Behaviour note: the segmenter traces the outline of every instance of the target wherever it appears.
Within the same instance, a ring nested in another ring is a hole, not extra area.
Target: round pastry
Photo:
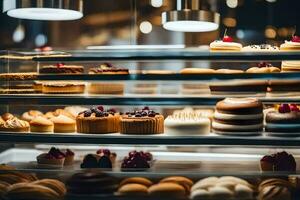
[[[54,117],[50,119],[54,124],[54,132],[57,133],[70,133],[75,132],[76,128],[76,121],[64,115],[60,115],[55,117]]]
[[[226,99],[217,103],[213,121],[212,126],[214,132],[219,134],[230,135],[254,135],[261,134],[263,127],[263,107],[262,103],[255,98],[226,98]]]
[[[300,111],[299,107],[295,104],[282,104],[276,109],[270,110],[270,111],[266,113],[265,125],[265,129],[268,135],[277,136],[299,136],[300,124]]]
[[[186,194],[189,195],[190,193],[191,188],[193,185],[194,184],[193,181],[185,177],[179,176],[171,176],[173,177],[168,177],[161,180],[160,183],[176,183],[184,187],[186,191]]]
[[[98,83],[93,83],[89,84],[88,91],[91,94],[112,94],[116,95],[123,94],[124,92],[124,87],[125,87],[123,83],[116,83],[100,82],[96,82]],[[127,69],[122,68],[118,68],[109,63],[103,63],[98,67],[92,68],[89,70],[89,74],[99,74],[122,75],[122,74],[125,75],[129,74],[129,70]]]
[[[214,69],[200,68],[185,68],[180,71],[181,74],[208,74],[215,73],[215,70]]]
[[[1,123],[0,126],[0,131],[13,132],[28,132],[30,128],[29,122],[21,120],[15,117],[12,118],[11,118],[4,122],[6,123]]]
[[[300,37],[295,35],[294,35],[291,40],[292,41],[285,41],[285,43],[281,44],[280,49],[280,50],[285,51],[299,51],[300,49]]]
[[[43,186],[51,189],[57,193],[60,195],[58,196],[63,196],[67,193],[66,192],[65,184],[57,180],[53,179],[43,179],[41,180],[36,181],[31,183],[33,184]]]
[[[42,74],[81,74],[85,71],[84,70],[83,66],[70,65],[66,65],[62,63],[58,63],[55,65],[43,66],[43,67],[39,69],[39,73]]]
[[[131,178],[127,178],[121,181],[121,183],[119,185],[120,187],[127,184],[131,184],[133,183],[143,185],[147,187],[149,187],[153,184],[149,179],[141,177],[129,177]]]
[[[152,110],[149,110],[149,108],[143,108],[145,109],[139,111],[129,112],[122,116],[121,118],[120,129],[120,133],[123,134],[142,134],[140,135],[147,134],[160,134],[164,133],[164,118],[161,114],[157,113]]]
[[[148,187],[145,186],[145,185],[134,183],[129,183],[124,185],[123,185],[119,188],[117,194],[118,192],[118,195],[135,196],[141,196],[148,195]]]
[[[267,91],[268,81],[264,80],[240,80],[236,79],[236,80],[225,81],[219,82],[214,82],[210,83],[209,87],[212,94],[214,95],[239,96],[239,97],[252,95],[253,96],[263,96],[265,95]]]
[[[244,71],[242,70],[226,69],[219,69],[215,71],[215,73],[228,74],[237,74],[244,73]]]
[[[21,118],[26,121],[29,122],[35,118],[39,116],[43,116],[43,113],[37,110],[30,110],[30,111],[23,113]]]
[[[261,62],[257,64],[257,67],[252,67],[246,70],[248,71],[245,72],[250,73],[275,73],[280,72],[280,69],[276,67],[275,67],[270,63],[265,62]]]
[[[66,184],[68,193],[71,194],[90,194],[88,195],[95,194],[112,194],[116,191],[118,187],[117,182],[115,178],[103,173],[85,172],[87,173],[79,173],[75,174],[68,180]]]
[[[81,113],[76,117],[77,131],[79,133],[101,134],[111,133],[115,133],[120,131],[120,115],[113,109],[106,111],[105,112],[102,106],[97,106],[99,107],[94,107]]]
[[[283,200],[281,199],[290,200],[292,199],[291,185],[288,181],[281,179],[276,178],[272,178],[266,180],[261,183],[260,184],[258,190],[259,193],[258,198],[260,200]]]
[[[19,176],[19,174],[7,173],[5,174],[0,174],[0,181],[3,182],[4,182],[11,185],[18,183],[27,183],[31,181],[26,178],[22,176]]]
[[[226,35],[226,32],[222,40],[217,40],[211,43],[210,44],[210,51],[213,52],[219,52],[217,51],[226,52],[237,52],[241,51],[242,47],[243,46],[239,43],[233,42],[233,39],[230,37]]]
[[[59,150],[59,149],[52,147],[49,151],[48,153],[43,153],[38,156],[37,157],[37,163],[41,165],[61,166],[61,168],[64,164],[65,158],[66,157],[64,153]]]
[[[249,52],[274,52],[279,51],[279,48],[276,46],[275,46],[268,44],[262,44],[258,45],[252,45],[246,46],[242,48],[242,51]]]
[[[164,122],[165,126],[165,132],[170,135],[205,135],[210,133],[210,128],[211,122],[209,118],[205,118],[200,114],[195,111],[189,112],[191,111],[182,110],[184,111],[173,113],[173,115],[167,117]]]
[[[264,156],[260,161],[260,167],[262,171],[286,171],[295,172],[296,170],[296,163],[295,159],[292,155],[285,152],[280,152],[278,153]]]
[[[69,149],[66,149],[65,156],[64,166],[68,166],[73,165],[74,161],[75,153]]]
[[[182,198],[186,196],[186,191],[184,187],[176,183],[166,182],[164,183],[159,183],[151,186],[148,190],[149,194],[153,196],[161,197],[165,197],[172,198],[170,197],[177,198]]]
[[[14,117],[15,116],[10,113],[3,113],[5,114],[1,115],[1,118],[5,121],[10,120],[8,119],[13,119]]]
[[[54,128],[54,123],[51,121],[41,116],[39,116],[30,121],[30,131],[33,132],[53,132]]]
[[[282,61],[282,67],[281,65],[282,72],[299,72],[300,70],[300,61]]]
[[[54,81],[50,82],[43,82],[42,92],[48,94],[79,94],[84,93],[85,87],[85,83],[81,82],[75,82],[65,81],[67,82],[59,81],[52,82]]]

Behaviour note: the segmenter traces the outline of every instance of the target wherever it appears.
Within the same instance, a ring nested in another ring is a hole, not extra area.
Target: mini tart
[[[217,40],[211,43],[210,44],[210,51],[213,52],[220,52],[218,51],[225,52],[240,52],[242,48],[242,45],[240,43],[230,42],[224,42],[220,40]]]
[[[160,134],[164,133],[164,117],[161,115],[157,113],[153,113],[153,115],[149,115],[149,111],[147,111],[147,115],[145,116],[141,116],[136,114],[132,115],[131,114],[125,115],[121,117],[120,133],[123,134],[142,134],[140,135],[147,134]]]
[[[31,110],[22,114],[22,119],[29,122],[35,118],[39,116],[43,116],[43,113],[37,110]]]
[[[85,87],[85,83],[75,82],[45,82],[47,83],[43,83],[42,92],[48,94],[79,94],[84,93]]]
[[[30,121],[30,131],[33,132],[53,132],[54,130],[54,123],[52,121],[40,116],[37,117]]]
[[[9,119],[3,124],[1,124],[0,129],[0,131],[15,132],[28,132],[30,128],[29,122],[21,120],[15,117],[14,117],[10,119]]]
[[[59,158],[47,158],[47,153],[42,153],[44,154],[39,154],[41,155],[37,156],[37,162],[38,164],[47,165],[55,165],[62,166],[64,165],[65,157]]]
[[[44,74],[82,74],[84,71],[84,67],[82,66],[70,65],[59,64],[55,65],[43,66],[44,67],[40,68],[39,73]]]
[[[280,49],[282,51],[300,51],[300,44],[299,42],[285,41],[285,43],[281,44]]]
[[[100,114],[95,113],[91,113],[87,116],[84,112],[78,115],[76,119],[77,128],[77,132],[80,133],[100,134],[113,133],[119,132],[120,128],[120,115],[116,113],[112,113],[99,111]]]
[[[51,118],[50,120],[54,123],[54,132],[59,133],[70,133],[75,132],[76,128],[76,121],[68,117],[63,115],[59,115],[59,116]]]

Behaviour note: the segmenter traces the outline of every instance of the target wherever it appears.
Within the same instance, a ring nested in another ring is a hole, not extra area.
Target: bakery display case
[[[188,48],[179,50],[94,50],[59,52],[49,52],[45,55],[22,52],[5,52],[1,59],[1,90],[0,99],[1,109],[0,142],[10,146],[0,154],[0,163],[7,164],[0,166],[0,196],[6,199],[16,199],[21,194],[32,196],[45,194],[47,199],[226,199],[297,199],[299,194],[298,166],[299,158],[299,104],[300,98],[299,71],[288,72],[283,70],[282,63],[287,61],[295,64],[300,56],[300,52],[212,52],[202,51],[196,48]],[[254,73],[248,70],[255,66]],[[23,188],[27,188],[27,192],[21,193]],[[7,191],[8,185],[15,185]]]

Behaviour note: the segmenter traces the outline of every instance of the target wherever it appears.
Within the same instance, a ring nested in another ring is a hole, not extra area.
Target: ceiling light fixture
[[[200,4],[199,0],[177,0],[177,10],[164,12],[162,14],[162,23],[164,28],[171,31],[190,32],[207,32],[217,30],[219,27],[220,18],[220,14],[210,11],[200,10]]]
[[[79,19],[83,17],[83,0],[3,0],[3,12],[6,12],[8,16],[21,19],[38,20],[56,21],[75,20]]]

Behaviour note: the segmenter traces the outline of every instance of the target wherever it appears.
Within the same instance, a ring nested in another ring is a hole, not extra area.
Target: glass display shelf
[[[40,74],[29,80],[73,80],[96,81],[213,81],[222,80],[245,79],[258,79],[262,80],[277,79],[283,80],[288,79],[300,79],[300,72],[295,72],[293,73],[235,73],[233,74],[219,73],[195,74],[130,74],[126,75],[124,74],[120,75],[98,74],[69,74],[65,75],[61,74],[50,74],[44,75]]]
[[[212,95],[202,96],[193,96],[171,95],[135,95],[113,96],[103,96],[79,94],[62,95],[58,95],[36,94],[0,94],[0,105],[116,105],[120,105],[146,106],[175,106],[200,105],[215,106],[217,102],[222,100],[228,96],[224,95],[216,96]],[[264,103],[270,104],[285,103],[300,103],[300,96],[282,96],[280,97],[257,97]]]
[[[48,57],[34,57],[33,60],[42,62],[57,61],[65,62],[72,61],[96,61],[119,60],[201,60],[224,61],[259,61],[263,60],[268,61],[296,60],[300,60],[300,52],[281,52],[283,51],[275,52],[244,52],[232,53],[214,52],[204,51],[198,48],[187,48],[183,49],[175,49],[159,50],[155,49],[151,50],[84,50],[70,51],[66,52],[73,56],[65,57],[52,55]]]
[[[48,134],[42,133],[22,133],[0,132],[0,142],[23,143],[34,143],[57,144],[108,144],[112,145],[116,144],[137,145],[201,145],[205,146],[206,145],[210,146],[214,145],[235,146],[243,145],[246,146],[267,146],[290,147],[295,147],[300,146],[300,137],[287,137],[255,136],[229,136],[213,135],[213,134],[206,136],[173,136],[165,134],[159,135],[132,135],[110,134],[84,134],[74,133],[62,134],[52,133]]]

